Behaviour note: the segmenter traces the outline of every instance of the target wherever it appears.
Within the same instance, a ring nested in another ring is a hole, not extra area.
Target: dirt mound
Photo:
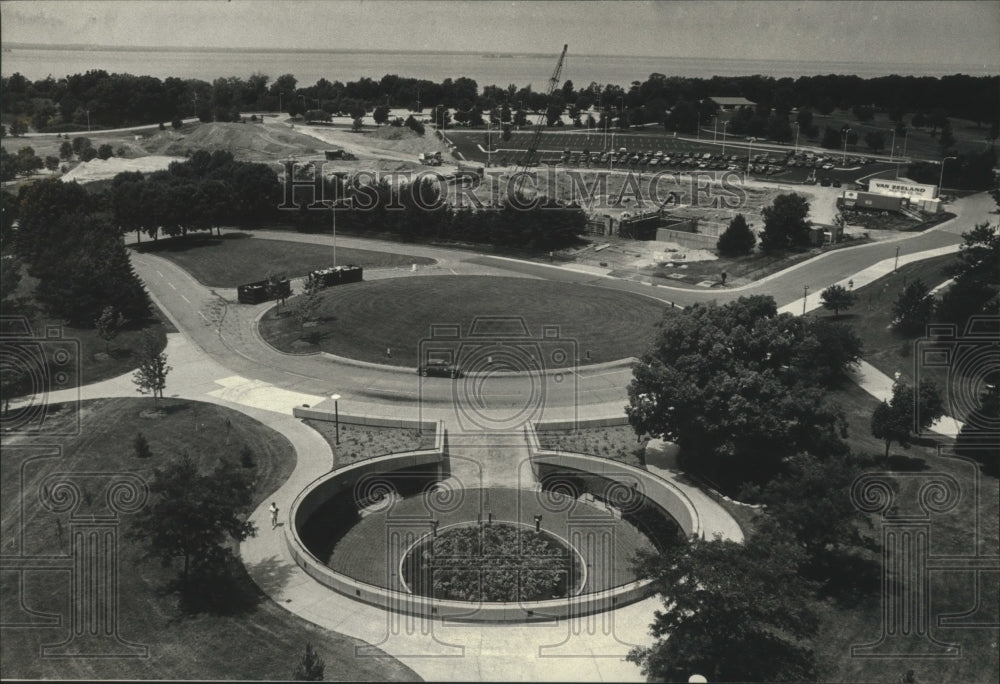
[[[111,179],[119,173],[127,171],[139,171],[145,173],[165,169],[174,161],[183,161],[183,157],[169,156],[147,156],[133,159],[113,157],[106,160],[96,159],[89,162],[82,162],[60,178],[65,182],[76,181],[82,183]]]
[[[291,155],[309,155],[319,153],[320,142],[312,137],[298,133],[283,126],[249,123],[209,123],[200,125],[189,133],[162,131],[142,142],[147,153],[168,155],[183,156],[190,150],[225,150],[231,152],[237,160],[279,159]]]
[[[415,156],[421,152],[426,154],[439,151],[443,154],[449,154],[449,148],[429,130],[423,137],[406,127],[383,126],[374,130],[363,133],[361,137],[361,144],[379,150],[397,152],[402,154]]]

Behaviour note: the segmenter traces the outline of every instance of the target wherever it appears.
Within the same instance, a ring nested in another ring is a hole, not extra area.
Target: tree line
[[[78,184],[46,179],[22,187],[15,202],[8,193],[4,193],[4,249],[12,242],[17,259],[4,267],[18,274],[21,262],[26,265],[28,274],[36,279],[35,299],[51,315],[67,321],[70,325],[92,327],[107,308],[111,307],[129,321],[144,321],[151,313],[149,297],[133,269],[119,232],[100,205]],[[14,216],[19,224],[16,232],[12,230]]]
[[[366,77],[345,83],[321,78],[311,86],[300,86],[293,74],[285,74],[272,81],[268,74],[218,78],[211,83],[199,79],[160,78],[93,70],[81,74],[32,81],[17,73],[0,80],[0,110],[20,121],[29,120],[37,130],[73,130],[85,125],[107,127],[160,123],[194,115],[205,121],[234,121],[244,112],[281,110],[296,116],[312,112],[360,116],[380,106],[405,107],[418,111],[440,107],[455,109],[474,126],[479,123],[474,112],[491,111],[499,121],[502,107],[509,111],[507,121],[514,124],[528,112],[547,112],[549,125],[562,124],[557,116],[566,110],[576,122],[583,113],[596,107],[600,126],[612,120],[619,127],[655,122],[683,132],[709,120],[715,110],[707,98],[719,96],[743,96],[756,103],[758,108],[741,115],[732,132],[769,133],[775,139],[791,130],[786,118],[793,108],[825,113],[853,108],[860,121],[880,110],[888,111],[893,121],[901,121],[905,112],[914,113],[913,125],[949,116],[969,119],[978,125],[995,123],[1000,115],[1000,77],[956,75],[939,77],[889,76],[864,79],[850,74],[775,78],[761,75],[701,78],[669,76],[657,72],[626,86],[592,83],[579,89],[568,79],[551,96],[527,86],[494,84],[482,87],[468,77],[447,78],[440,82],[388,74],[377,80]]]
[[[500,198],[490,207],[473,207],[447,201],[442,192],[443,184],[437,180],[428,178],[416,180],[413,185],[392,184],[386,178],[366,183],[334,177],[322,180],[322,196],[349,199],[350,203],[337,199],[337,229],[359,234],[387,234],[405,241],[470,243],[531,250],[555,250],[574,244],[585,231],[587,216],[580,206],[563,204],[551,198],[529,199],[523,195]],[[311,205],[313,198],[321,191],[316,188],[299,186],[293,189],[294,202],[299,208],[289,217],[301,230],[312,231],[332,230],[332,218],[329,211],[322,211]]]

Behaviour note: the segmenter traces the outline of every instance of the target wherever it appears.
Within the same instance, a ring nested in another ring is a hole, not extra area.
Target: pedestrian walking
[[[386,353],[386,357],[391,358],[391,348],[387,347]]]
[[[276,504],[273,500],[269,508],[271,515],[272,529],[275,529],[278,523],[278,515],[279,509]]]

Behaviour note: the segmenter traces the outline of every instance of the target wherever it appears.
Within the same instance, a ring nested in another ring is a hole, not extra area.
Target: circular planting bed
[[[486,602],[534,601],[561,598],[579,592],[586,580],[584,564],[577,553],[563,540],[545,531],[537,532],[529,526],[505,523],[461,525],[426,536],[407,551],[402,560],[401,567],[406,589],[418,594],[438,599]]]
[[[304,544],[315,557],[333,571],[368,585],[417,593],[424,585],[407,580],[404,557],[419,558],[418,545],[427,541],[436,519],[440,538],[449,530],[504,525],[534,532],[534,518],[541,515],[541,528],[546,540],[574,544],[581,525],[590,533],[600,530],[603,535],[601,561],[585,571],[573,567],[570,592],[599,592],[638,580],[631,562],[639,549],[651,551],[655,548],[646,535],[631,522],[615,516],[599,504],[588,504],[560,493],[497,487],[486,489],[463,489],[456,491],[443,508],[432,484],[435,477],[428,475],[394,483],[399,496],[389,503],[359,513],[357,503],[349,493],[334,497],[315,510],[299,528]],[[583,548],[574,547],[573,554],[589,555]]]
[[[530,348],[529,353],[544,356],[550,346],[575,351],[581,365],[613,361],[645,353],[668,306],[651,298],[617,290],[571,283],[524,278],[481,276],[418,276],[386,279],[339,286],[322,291],[316,321],[305,327],[293,314],[295,297],[278,311],[272,307],[259,322],[260,333],[271,345],[286,353],[325,352],[359,360],[410,367],[426,361],[428,350],[451,349],[463,345],[523,340]],[[562,367],[574,366],[575,360],[569,357]],[[449,328],[444,339],[439,331]]]

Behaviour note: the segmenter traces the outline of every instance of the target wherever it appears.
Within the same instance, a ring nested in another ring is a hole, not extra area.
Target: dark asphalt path
[[[217,362],[240,376],[269,383],[284,389],[325,396],[335,392],[358,402],[443,407],[468,398],[470,390],[489,407],[518,407],[544,381],[544,401],[550,406],[577,406],[619,408],[626,402],[625,388],[632,376],[629,368],[582,368],[556,383],[547,378],[495,377],[472,390],[465,384],[437,378],[421,379],[413,372],[390,367],[341,362],[321,355],[288,355],[271,348],[257,335],[256,320],[271,304],[252,306],[235,304],[235,290],[208,289],[171,261],[148,254],[132,253],[132,262],[141,278],[178,327]],[[772,294],[780,307],[801,297],[806,284],[813,293],[885,259],[916,253],[960,242],[960,233],[981,221],[995,218],[993,199],[984,194],[960,200],[951,207],[958,217],[927,232],[896,241],[871,244],[831,252],[753,284],[735,289],[696,290],[650,285],[530,262],[517,261],[460,250],[340,237],[337,245],[415,254],[439,260],[437,267],[447,272],[450,264],[467,272],[516,274],[628,291],[681,305],[714,300],[720,302],[750,294]],[[291,239],[330,247],[333,238],[328,235],[306,235],[264,231],[254,234],[263,239]],[[405,276],[410,272],[400,270],[389,275]]]

